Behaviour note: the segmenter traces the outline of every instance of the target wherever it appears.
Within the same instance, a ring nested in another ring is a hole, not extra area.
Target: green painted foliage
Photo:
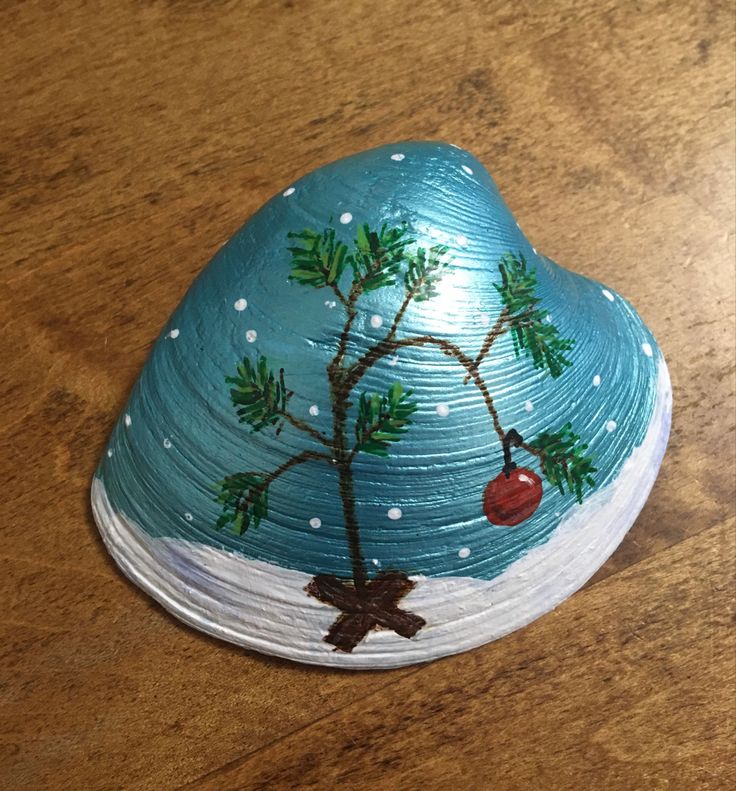
[[[449,262],[446,256],[448,252],[448,247],[441,245],[435,245],[429,249],[428,254],[423,247],[418,248],[414,256],[408,257],[408,264],[404,279],[407,292],[413,293],[413,299],[418,302],[425,301],[437,295],[436,285],[442,277],[443,271]]]
[[[292,394],[287,391],[284,381],[284,372],[282,368],[277,378],[269,367],[267,359],[259,354],[255,366],[246,356],[238,365],[236,375],[225,379],[228,384],[232,385],[230,392],[231,399],[241,422],[249,423],[255,433],[268,426],[280,423],[287,406],[288,401]]]
[[[404,224],[391,229],[385,223],[379,231],[371,230],[367,223],[358,226],[354,249],[349,258],[353,271],[353,282],[361,283],[364,291],[370,291],[395,284],[405,260],[405,249],[415,241],[407,236],[408,227]]]
[[[362,393],[358,403],[358,413],[355,426],[356,450],[383,457],[387,456],[391,443],[399,441],[411,423],[410,417],[417,410],[417,404],[409,400],[413,391],[409,390],[405,391],[400,382],[395,382],[384,395]]]
[[[290,280],[316,288],[320,288],[337,283],[349,262],[347,245],[337,240],[334,228],[325,228],[321,234],[306,228],[300,232],[289,232],[288,238],[297,240],[297,245],[288,248],[292,256]]]
[[[216,485],[217,500],[222,506],[222,513],[216,523],[216,529],[221,530],[229,526],[232,532],[241,536],[250,526],[257,528],[261,520],[267,517],[268,511],[268,488],[265,484],[265,478],[257,473],[247,472],[226,477]]]
[[[427,250],[419,247],[413,255],[406,250],[415,240],[407,236],[407,224],[391,227],[384,223],[378,231],[365,224],[359,224],[352,249],[338,240],[334,229],[326,228],[320,233],[309,229],[288,233],[288,238],[298,241],[298,246],[288,247],[292,257],[290,280],[313,287],[336,286],[347,266],[352,269],[354,284],[359,285],[361,291],[368,292],[395,284],[402,275],[407,291],[413,291],[415,301],[423,301],[436,296],[436,285],[449,261],[446,257],[449,248],[438,244]]]
[[[528,270],[524,256],[520,252],[518,257],[506,252],[502,257],[498,267],[503,281],[494,285],[509,315],[509,323],[516,355],[523,353],[531,357],[535,368],[546,370],[554,378],[561,376],[565,369],[573,363],[564,356],[575,345],[573,340],[562,338],[557,328],[547,320],[547,312],[539,306],[540,300],[536,294],[537,280],[535,270]]]
[[[573,432],[571,423],[567,423],[558,432],[542,432],[528,445],[540,452],[540,459],[542,470],[549,481],[564,494],[566,486],[569,493],[574,493],[578,502],[582,502],[584,485],[595,487],[593,475],[597,470],[593,465],[593,458],[585,453],[589,445],[579,442],[580,437]]]

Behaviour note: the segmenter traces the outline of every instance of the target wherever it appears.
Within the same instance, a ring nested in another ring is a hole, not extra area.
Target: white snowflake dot
[[[331,309],[335,307],[337,303],[333,300],[326,300],[324,303],[327,307]]]
[[[466,165],[462,165],[462,169],[465,173],[469,175],[473,175],[473,171],[470,167]]]
[[[168,334],[168,338],[175,339],[179,336],[180,332],[178,328],[174,328],[176,329],[172,329]]]
[[[309,414],[314,417],[318,416],[320,412],[319,407],[315,404],[314,404],[309,407]]]
[[[247,342],[252,343],[256,341],[257,339],[257,332],[253,329],[251,329],[246,332],[246,338]]]
[[[169,449],[173,446],[169,438],[165,438],[163,441],[163,447],[167,449]]]
[[[193,520],[193,516],[190,512],[186,512],[185,514],[184,512],[184,517],[187,521],[191,522]]]
[[[130,427],[132,424],[132,420],[130,415],[129,414],[125,414],[124,421],[126,427]]]
[[[534,408],[532,401],[528,400],[527,400],[524,405],[525,410],[528,412],[532,412]]]
[[[399,360],[399,359],[398,355],[395,355],[388,360],[388,365],[394,367],[392,366],[396,366]]]
[[[295,192],[295,188],[293,187],[288,187],[283,193],[283,197],[287,197],[291,195]]]
[[[405,156],[403,153],[393,153],[390,158],[394,161],[399,162],[404,160]]]
[[[375,558],[371,560],[371,563],[375,566],[380,566],[380,563],[378,559]]]
[[[467,247],[469,243],[469,239],[463,234],[458,234],[456,238],[456,243],[462,247]]]
[[[388,518],[394,521],[401,519],[403,513],[401,509],[397,507],[393,507],[388,509],[387,514]]]
[[[107,451],[107,455],[109,459],[110,458],[113,456],[113,452],[112,449],[108,449]]]
[[[322,523],[321,519],[318,517],[314,517],[310,518],[309,523],[310,527],[314,529],[317,529],[321,527]]]
[[[538,254],[537,249],[534,247],[532,247],[533,252],[536,256]]]
[[[593,378],[593,382],[592,382],[594,387],[599,387],[601,383],[601,379],[600,375],[595,375]]]
[[[436,406],[436,412],[438,416],[442,417],[446,417],[449,415],[450,411],[449,405],[445,403],[441,403]]]
[[[350,212],[346,212],[342,214],[341,215],[339,219],[341,224],[347,224],[351,222],[353,218],[353,216]]]
[[[602,293],[606,299],[607,299],[611,302],[615,301],[614,300],[614,296],[613,295],[610,291],[606,289],[602,289]]]
[[[617,427],[617,423],[613,420],[609,420],[606,424],[606,429],[608,433],[615,431]]]
[[[234,302],[234,306],[235,310],[241,312],[246,309],[248,304],[246,298],[240,298]]]
[[[465,559],[469,557],[471,553],[471,552],[470,548],[466,547],[464,547],[459,550],[457,554],[461,559]]]
[[[652,347],[648,342],[644,342],[641,347],[643,351],[646,356],[651,357],[653,356],[653,351]]]
[[[379,328],[383,325],[383,320],[380,315],[374,314],[370,319],[370,323],[373,328]]]

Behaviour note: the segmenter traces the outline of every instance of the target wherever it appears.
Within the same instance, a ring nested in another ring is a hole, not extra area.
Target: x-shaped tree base
[[[349,653],[362,641],[369,631],[379,628],[390,629],[402,637],[411,638],[426,624],[424,619],[412,613],[399,608],[397,602],[414,588],[415,583],[400,571],[382,571],[359,590],[351,583],[331,575],[323,574],[316,575],[304,589],[308,594],[342,611],[323,639],[340,651]]]

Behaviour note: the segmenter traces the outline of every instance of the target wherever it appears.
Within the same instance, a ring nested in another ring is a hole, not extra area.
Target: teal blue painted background
[[[271,486],[269,519],[239,538],[213,530],[219,511],[210,486],[226,475],[245,470],[271,471],[293,453],[312,445],[288,425],[278,439],[270,429],[255,435],[238,422],[224,381],[243,355],[265,354],[274,368],[285,367],[293,412],[327,434],[332,426],[325,370],[343,323],[343,312],[330,290],[312,290],[288,281],[287,231],[332,224],[346,244],[352,241],[357,223],[409,222],[414,237],[427,247],[439,240],[450,245],[455,258],[435,300],[412,305],[399,335],[430,332],[453,341],[474,357],[488,329],[502,308],[492,282],[498,280],[497,261],[505,251],[522,252],[538,273],[540,297],[563,336],[574,338],[573,367],[556,381],[533,369],[527,358],[515,358],[508,335],[497,342],[482,368],[505,429],[515,427],[526,439],[571,420],[596,457],[598,489],[610,482],[645,433],[652,412],[659,355],[654,339],[628,304],[615,292],[610,302],[599,284],[563,270],[532,250],[481,164],[466,151],[440,143],[403,143],[372,150],[322,168],[295,182],[293,194],[275,196],[214,256],[165,326],[114,430],[99,471],[113,506],[154,535],[179,537],[241,552],[246,556],[309,572],[351,573],[334,471],[317,462],[296,467]],[[491,578],[549,535],[575,501],[548,486],[537,514],[516,528],[492,527],[483,516],[481,502],[484,485],[501,471],[502,453],[479,393],[463,380],[464,371],[434,349],[403,350],[395,367],[385,358],[364,379],[364,390],[383,390],[397,378],[413,389],[420,406],[410,430],[387,460],[360,454],[354,467],[363,550],[371,569],[392,567],[415,573]],[[363,297],[352,353],[359,353],[384,335],[404,293],[399,285]],[[404,517],[394,522],[386,516],[390,507],[401,507]],[[369,318],[376,313],[385,319],[382,329],[371,328]],[[535,461],[519,451],[514,460],[533,467]],[[447,418],[436,414],[438,402],[451,406]],[[243,296],[248,308],[240,313],[232,305]],[[355,218],[345,226],[337,219],[347,211]],[[307,411],[313,403],[321,410],[315,419]],[[322,520],[319,530],[308,526],[314,516]],[[256,330],[256,342],[246,341],[247,330]],[[643,342],[654,348],[651,358],[642,351]],[[472,551],[464,560],[457,553],[464,546]],[[605,429],[611,419],[618,424],[614,432]]]

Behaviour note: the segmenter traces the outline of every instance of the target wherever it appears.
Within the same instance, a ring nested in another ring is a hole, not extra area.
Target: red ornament
[[[536,510],[542,498],[542,481],[536,473],[526,468],[512,468],[508,473],[502,472],[488,484],[484,492],[483,507],[485,515],[492,524],[506,526],[514,526],[529,518]]]

